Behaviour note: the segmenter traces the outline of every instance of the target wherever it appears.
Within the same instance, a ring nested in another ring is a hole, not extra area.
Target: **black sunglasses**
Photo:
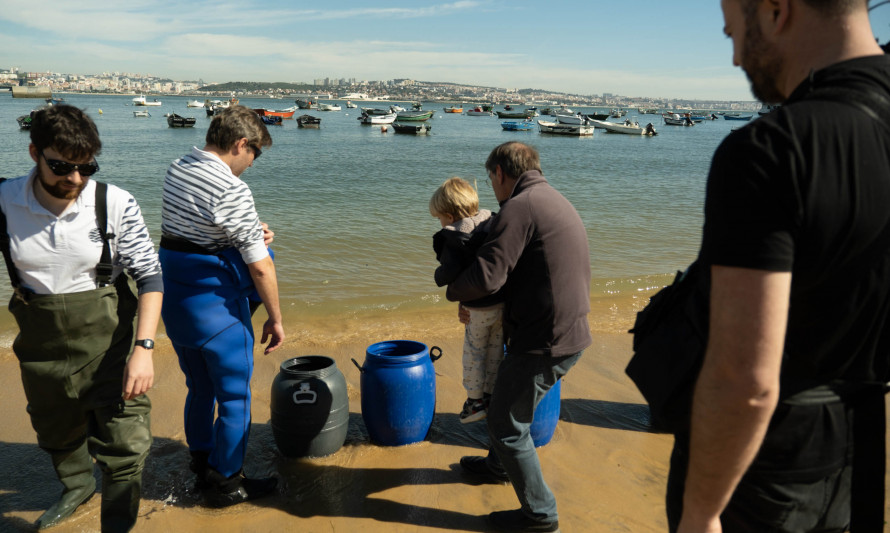
[[[254,160],[258,159],[262,154],[262,150],[259,148],[252,145],[250,145],[250,147],[253,151],[254,155]]]
[[[95,161],[84,164],[74,164],[59,160],[47,158],[41,151],[39,156],[43,157],[51,171],[58,176],[67,176],[76,170],[83,176],[91,176],[99,171],[99,164]]]

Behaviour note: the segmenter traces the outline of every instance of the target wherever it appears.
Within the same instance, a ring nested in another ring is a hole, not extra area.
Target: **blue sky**
[[[553,0],[548,2],[513,0],[342,0],[338,2],[219,0],[124,2],[109,0],[47,1],[0,0],[0,68],[17,66],[24,70],[77,73],[134,72],[179,79],[202,79],[206,82],[243,81],[309,81],[324,77],[376,80],[399,78],[466,83],[509,88],[536,88],[575,93],[732,100],[752,100],[744,73],[731,65],[731,43],[722,33],[723,21],[718,0]],[[881,44],[890,40],[890,9],[889,5],[872,10],[873,29]]]

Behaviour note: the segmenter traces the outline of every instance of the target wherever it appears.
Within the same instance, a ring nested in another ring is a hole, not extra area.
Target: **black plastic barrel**
[[[282,454],[288,457],[319,457],[332,454],[342,447],[348,430],[349,408],[345,378],[331,358],[317,354],[289,359],[281,363],[279,374],[273,380],[271,398],[271,425],[276,445]]]

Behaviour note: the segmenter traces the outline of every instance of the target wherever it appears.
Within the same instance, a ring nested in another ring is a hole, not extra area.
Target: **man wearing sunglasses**
[[[72,106],[54,106],[33,115],[29,152],[36,165],[29,175],[3,182],[0,186],[0,206],[4,215],[3,250],[14,291],[9,307],[21,329],[12,346],[19,361],[29,414],[41,448],[48,452],[63,488],[60,499],[36,520],[38,530],[59,524],[94,494],[93,457],[102,471],[101,531],[129,531],[136,522],[141,494],[142,469],[151,444],[149,423],[150,403],[145,393],[153,386],[152,348],[161,306],[163,287],[159,261],[135,199],[127,191],[89,179],[100,169],[95,157],[102,148],[97,129],[91,118]]]
[[[162,313],[168,335],[179,358],[188,389],[184,413],[185,433],[192,459],[190,467],[197,475],[196,489],[203,493],[206,505],[222,508],[271,493],[278,482],[275,478],[248,478],[242,473],[250,425],[250,380],[253,368],[254,333],[251,320],[250,295],[257,292],[269,316],[263,326],[261,342],[269,341],[265,354],[277,349],[284,339],[275,268],[267,248],[272,236],[259,220],[250,189],[239,177],[261,155],[261,148],[273,144],[270,135],[256,112],[243,106],[232,106],[214,117],[208,129],[204,149],[194,147],[190,153],[170,164],[163,185],[161,257],[166,295]]]

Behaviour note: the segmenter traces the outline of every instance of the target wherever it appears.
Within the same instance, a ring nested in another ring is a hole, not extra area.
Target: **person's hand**
[[[462,305],[459,304],[458,309],[458,317],[460,322],[464,324],[469,324],[470,320],[470,313],[468,309]]]
[[[264,244],[267,247],[273,242],[274,238],[274,232],[268,229],[268,224],[261,222],[261,226],[263,230]]]
[[[264,323],[261,340],[261,344],[266,342],[269,338],[269,343],[264,350],[264,354],[267,355],[281,346],[285,337],[282,323],[269,319]]]
[[[139,396],[147,392],[153,385],[154,374],[153,367],[152,355],[151,351],[139,346],[135,346],[131,356],[124,369],[122,387],[122,398],[125,400],[130,400]]]

